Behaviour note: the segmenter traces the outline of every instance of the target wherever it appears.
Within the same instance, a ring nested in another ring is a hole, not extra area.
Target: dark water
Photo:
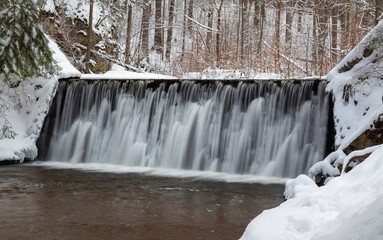
[[[237,239],[241,236],[249,222],[264,210],[277,206],[283,201],[283,185],[272,185],[229,183],[197,180],[192,178],[178,178],[156,177],[130,173],[122,174],[93,172],[68,169],[53,169],[30,165],[0,166],[0,240],[17,239],[126,239]]]

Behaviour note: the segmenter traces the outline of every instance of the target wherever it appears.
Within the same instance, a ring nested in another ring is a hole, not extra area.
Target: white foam
[[[38,161],[27,165],[38,166],[42,166],[50,168],[63,169],[73,169],[85,171],[90,171],[114,173],[118,174],[131,173],[137,173],[152,176],[157,176],[181,178],[194,178],[206,180],[229,182],[230,183],[248,183],[271,184],[285,184],[288,179],[287,178],[269,177],[254,175],[231,174],[208,171],[199,171],[175,169],[140,167],[132,167],[119,165],[100,163],[73,163],[49,161],[44,162]]]

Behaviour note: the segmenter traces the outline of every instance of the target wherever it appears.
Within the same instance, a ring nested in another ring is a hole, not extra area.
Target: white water
[[[285,177],[293,177],[306,171],[312,165],[323,158],[327,131],[328,99],[325,93],[325,83],[319,83],[317,94],[313,92],[314,82],[307,82],[296,84],[285,82],[279,84],[273,83],[240,83],[236,86],[219,83],[206,83],[202,84],[190,82],[176,83],[149,83],[137,82],[100,82],[88,83],[84,82],[60,83],[57,101],[55,122],[47,158],[50,160],[75,163],[104,163],[138,167],[182,169],[217,172]]]

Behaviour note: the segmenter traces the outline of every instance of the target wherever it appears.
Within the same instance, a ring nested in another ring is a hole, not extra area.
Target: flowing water
[[[316,162],[323,159],[326,145],[328,106],[328,97],[325,91],[325,82],[312,81],[298,82],[238,82],[234,84],[215,82],[198,83],[187,81],[179,82],[107,81],[75,81],[60,83],[57,96],[39,141],[40,159],[77,163],[106,163],[129,166],[170,168],[220,172],[238,174],[248,174],[283,177],[293,177],[305,172]]]
[[[37,239],[41,240],[112,239],[116,240],[123,239],[135,240],[162,239],[168,240],[179,239],[217,239],[221,240],[230,239],[238,239],[242,234],[250,221],[264,210],[278,205],[284,200],[282,195],[284,186],[273,184],[267,185],[243,183],[229,183],[201,180],[194,178],[173,178],[149,176],[136,173],[115,173],[97,172],[69,169],[46,168],[39,165],[24,165],[0,166],[0,240],[10,240]]]
[[[209,82],[173,81],[164,82],[134,81],[62,81],[38,141],[39,155],[40,160],[51,160],[75,166],[101,166],[103,172],[56,168],[38,165],[5,166],[0,168],[0,239],[238,239],[250,221],[264,210],[277,206],[282,202],[284,186],[280,184],[230,183],[185,176],[192,172],[197,176],[201,174],[217,174],[226,180],[240,176],[242,180],[260,176],[293,177],[306,171],[310,166],[324,157],[326,145],[328,106],[328,96],[325,92],[325,83],[316,81],[298,82]],[[110,163],[116,169],[130,168],[147,169],[142,173],[105,173]],[[179,177],[162,177],[154,174],[175,171]]]

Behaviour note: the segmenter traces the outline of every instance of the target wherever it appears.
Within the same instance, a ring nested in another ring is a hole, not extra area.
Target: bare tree
[[[125,62],[128,66],[130,63],[130,58],[131,44],[132,20],[132,6],[129,2],[129,0],[126,0],[126,6],[128,11],[127,24],[126,38],[125,55]]]
[[[163,47],[162,49],[163,43],[162,30],[163,26],[162,17],[162,0],[155,0],[155,24],[154,43],[154,48],[156,52],[162,55],[163,53]]]
[[[88,31],[87,36],[88,34],[88,40],[86,54],[86,60],[85,65],[86,63],[86,67],[85,71],[88,73],[90,73],[90,69],[91,59],[90,60],[92,48],[93,32],[93,28],[92,30],[93,24],[93,8],[94,0],[90,0],[89,10],[88,27]]]
[[[216,34],[216,63],[218,68],[222,67],[221,66],[221,13],[223,4],[223,0],[220,0],[217,13],[217,28],[218,32]]]
[[[169,5],[169,13],[168,22],[167,35],[166,54],[166,58],[169,63],[170,61],[170,57],[172,46],[172,38],[173,32],[174,16],[175,0],[170,0]]]
[[[147,1],[143,8],[142,14],[141,29],[142,35],[141,48],[141,52],[142,56],[140,58],[142,59],[146,59],[148,63],[149,61],[149,57],[148,59],[149,51],[149,25],[151,10],[151,6],[148,1]]]
[[[280,34],[281,18],[282,4],[282,0],[277,0],[275,8],[275,14],[276,12],[275,21],[275,26],[274,45],[275,55],[274,62],[275,73],[280,73],[281,69],[280,58]]]
[[[374,22],[376,26],[379,22],[379,19],[381,14],[381,10],[380,1],[382,0],[375,0],[375,9]]]
[[[337,51],[338,47],[338,17],[339,9],[338,11],[338,6],[335,2],[332,7],[331,22],[332,22],[331,29],[331,55],[332,63],[335,64],[338,62],[338,55]]]

